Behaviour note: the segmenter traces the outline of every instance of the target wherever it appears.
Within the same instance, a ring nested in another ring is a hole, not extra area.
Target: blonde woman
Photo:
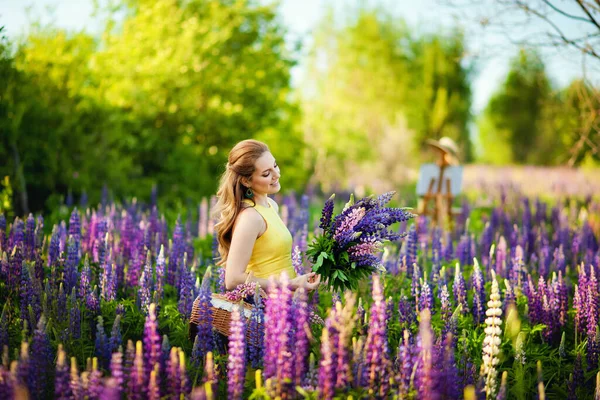
[[[281,187],[279,182],[280,174],[279,165],[266,144],[255,140],[244,140],[233,147],[229,154],[226,170],[222,176],[217,194],[218,199],[216,209],[218,221],[215,226],[220,256],[217,265],[225,267],[225,283],[227,291],[234,289],[237,285],[252,281],[257,282],[264,288],[268,288],[270,276],[278,280],[284,272],[288,275],[291,289],[303,288],[309,291],[314,290],[320,284],[320,277],[313,272],[297,276],[292,265],[292,238],[291,234],[279,216],[277,203],[267,196],[280,192]]]

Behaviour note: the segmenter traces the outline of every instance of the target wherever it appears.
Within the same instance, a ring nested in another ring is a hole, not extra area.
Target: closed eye
[[[271,173],[269,170],[267,173],[262,175],[264,177],[268,177]],[[274,168],[278,168],[278,164],[276,164],[275,163]]]

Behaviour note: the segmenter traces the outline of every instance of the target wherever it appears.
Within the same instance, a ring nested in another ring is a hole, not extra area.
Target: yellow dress
[[[256,239],[250,260],[246,269],[246,273],[252,272],[253,276],[260,278],[267,278],[273,275],[279,275],[281,272],[286,271],[290,279],[296,277],[292,262],[291,256],[293,241],[291,234],[275,209],[272,200],[268,198],[269,208],[258,204],[253,206],[251,201],[246,201],[247,204],[254,207],[257,212],[259,212],[266,222],[267,229],[261,236]]]

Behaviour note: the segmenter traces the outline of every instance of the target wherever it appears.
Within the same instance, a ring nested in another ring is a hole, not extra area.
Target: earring
[[[246,192],[245,193],[245,197],[249,199],[252,199],[254,195],[253,190],[252,192],[251,188],[247,188]]]

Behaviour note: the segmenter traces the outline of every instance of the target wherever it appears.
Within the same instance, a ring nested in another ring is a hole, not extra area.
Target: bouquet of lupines
[[[370,196],[355,202],[352,195],[341,213],[333,216],[334,202],[334,194],[325,202],[320,223],[322,234],[316,236],[306,252],[309,259],[313,264],[312,270],[321,275],[322,280],[327,280],[329,285],[334,290],[356,289],[360,280],[370,275],[377,270],[385,271],[378,255],[383,249],[384,242],[397,240],[404,235],[390,230],[390,225],[411,219],[416,215],[407,212],[408,208],[396,208],[384,207],[396,193],[392,191],[375,198]]]

